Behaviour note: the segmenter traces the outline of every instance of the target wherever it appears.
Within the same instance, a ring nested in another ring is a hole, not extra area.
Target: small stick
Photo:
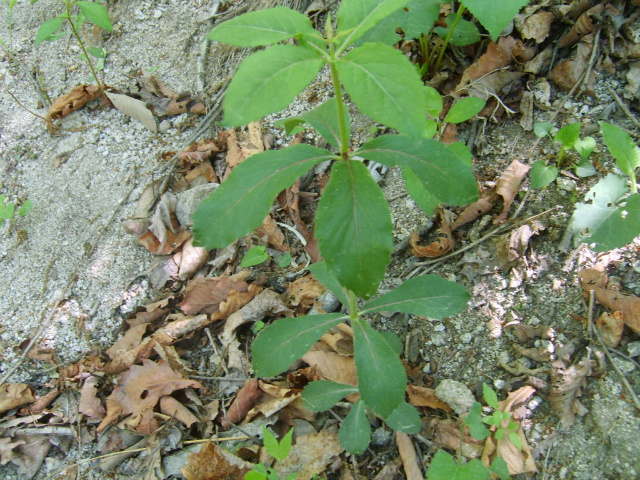
[[[633,122],[636,128],[640,129],[640,123],[637,119],[631,112],[628,107],[624,104],[622,100],[611,86],[608,86],[607,88],[616,101],[617,103],[630,120]]]

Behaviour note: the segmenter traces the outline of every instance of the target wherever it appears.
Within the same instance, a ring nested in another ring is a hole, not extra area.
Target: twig
[[[601,333],[598,328],[596,328],[593,322],[593,306],[595,298],[595,290],[589,290],[589,310],[588,314],[589,328],[590,332],[596,337],[604,352],[607,358],[616,372],[617,372],[622,382],[626,388],[633,401],[636,408],[640,411],[640,399],[632,387],[623,373],[613,360],[608,348],[605,343]]]
[[[209,49],[211,42],[207,35],[202,42],[200,52],[199,60],[197,63],[197,68],[196,87],[199,92],[203,92],[205,88],[206,65],[208,56]],[[215,23],[221,1],[222,0],[215,0],[212,6],[211,14],[208,20],[209,28],[213,27]]]
[[[207,376],[189,375],[190,378],[201,380],[224,381],[242,383],[251,378],[245,378],[223,377]]]
[[[627,116],[634,124],[636,128],[640,129],[640,123],[637,119],[631,112],[628,107],[624,104],[622,100],[611,86],[607,86],[608,90],[614,98],[620,107]]]

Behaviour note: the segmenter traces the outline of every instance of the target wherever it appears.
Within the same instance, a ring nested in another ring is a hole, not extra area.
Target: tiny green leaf
[[[108,31],[112,31],[113,27],[107,10],[102,4],[86,1],[77,1],[76,3],[88,21]]]
[[[33,206],[33,202],[29,199],[26,199],[21,206],[18,211],[18,215],[22,217],[26,216],[31,210]]]
[[[466,205],[477,200],[477,182],[471,170],[459,159],[457,155],[445,146],[435,140],[422,138],[417,139],[402,135],[383,135],[366,142],[355,154],[360,156],[391,167],[397,165],[410,168],[415,175],[422,181],[429,193],[438,198],[441,202],[459,205]]]
[[[362,400],[358,400],[351,408],[350,412],[344,420],[340,428],[338,435],[341,444],[348,453],[355,454],[360,454],[364,452],[371,440],[371,428],[367,418],[365,405]]]
[[[591,162],[587,160],[582,160],[575,166],[575,173],[580,177],[587,177],[595,175],[597,173],[595,168]]]
[[[499,440],[505,437],[505,430],[502,428],[498,428],[495,433],[494,435],[495,439]]]
[[[582,159],[586,160],[593,151],[595,149],[596,143],[593,137],[588,136],[583,139],[579,139],[575,142],[574,147]]]
[[[546,136],[549,135],[553,128],[553,124],[546,122],[541,122],[537,123],[534,123],[534,132],[537,137],[541,138]]]
[[[224,114],[223,123],[228,126],[239,126],[257,120],[266,115],[284,109],[314,78],[324,62],[314,51],[291,45],[275,45],[266,50],[258,51],[247,58],[239,67],[230,83],[223,102]]]
[[[385,273],[393,248],[391,219],[388,206],[381,191],[362,162],[356,161],[338,161],[333,167],[330,180],[318,205],[316,221],[316,238],[329,270],[345,288],[351,290],[360,297],[367,298],[375,293]]]
[[[269,256],[266,252],[266,246],[256,246],[247,251],[241,262],[240,266],[244,268],[255,266],[263,263],[268,260]]]
[[[422,423],[418,412],[415,407],[406,402],[403,401],[385,420],[389,426],[395,431],[411,434],[419,432],[422,428]]]
[[[305,406],[314,412],[321,412],[330,409],[339,401],[350,394],[358,392],[357,387],[328,381],[315,381],[308,384],[304,389],[302,396]]]
[[[537,160],[533,165],[531,169],[530,176],[531,188],[536,189],[545,187],[554,181],[558,175],[558,169],[554,166],[546,165],[545,161],[541,160]]]
[[[323,261],[310,265],[308,268],[317,280],[321,282],[326,287],[338,298],[342,304],[349,305],[349,301],[348,294],[335,277],[328,269],[326,263]]]
[[[421,136],[425,120],[425,92],[419,73],[406,57],[399,51],[391,47],[380,44],[366,44],[352,50],[338,61],[336,65],[345,89],[360,110],[375,121],[396,129],[403,133],[416,137]]]
[[[576,142],[579,138],[580,128],[580,123],[574,123],[565,126],[558,131],[554,136],[554,140],[560,142],[566,150],[567,149],[572,148]]]
[[[10,202],[8,204],[4,205],[4,199],[2,198],[2,202],[0,202],[0,219],[5,220],[11,219],[13,217],[14,213],[15,206],[14,203]]]
[[[489,387],[484,381],[483,383],[483,396],[487,404],[493,408],[493,409],[497,410],[499,409],[498,400],[497,396],[494,390]]]
[[[88,52],[93,56],[97,58],[103,59],[106,58],[106,52],[104,49],[96,47],[87,47]]]
[[[193,216],[194,225],[193,230],[197,243],[210,249],[224,247],[261,225],[273,201],[279,192],[291,185],[296,179],[307,171],[315,164],[333,157],[329,151],[307,145],[299,144],[280,151],[267,151],[251,156],[236,167],[222,184],[206,199],[201,203]]]
[[[482,410],[481,404],[478,402],[474,402],[466,418],[464,423],[469,426],[469,430],[472,437],[478,440],[483,440],[488,437],[491,433],[488,429],[484,427],[483,423]]]
[[[462,18],[458,22],[452,35],[449,41],[453,46],[463,46],[470,45],[477,42],[481,39],[478,27],[473,23]],[[457,16],[455,13],[451,13],[447,16],[446,21],[447,27],[442,27],[438,26],[433,29],[436,34],[443,39],[445,39],[449,33],[451,26],[454,22]]]
[[[603,122],[599,122],[603,133],[604,142],[607,147],[616,160],[617,164],[621,171],[627,175],[631,176],[636,168],[640,165],[640,150],[631,137],[624,131],[617,126],[608,124]]]
[[[395,289],[366,304],[360,314],[362,315],[370,313],[383,311],[400,312],[436,318],[443,318],[454,314],[465,308],[470,298],[469,294],[463,286],[457,283],[446,280],[436,275],[424,275],[407,281]]]
[[[252,352],[253,357],[252,362],[256,376],[263,377],[273,376],[281,373],[305,353],[325,332],[348,318],[349,317],[342,314],[326,314],[280,319],[261,331],[254,341]]]
[[[279,442],[276,438],[263,424],[262,428],[263,432],[263,440],[265,448],[270,455],[277,460],[280,461],[284,460],[289,454],[291,449],[292,443],[293,428],[291,428],[283,438]]]
[[[490,472],[482,463],[479,459],[473,459],[464,465],[455,462],[452,456],[443,450],[439,450],[434,456],[427,471],[427,480],[488,480],[490,477]]]
[[[426,109],[428,114],[432,117],[437,119],[440,112],[443,108],[443,103],[442,98],[439,92],[434,88],[429,86],[425,86],[424,88],[426,99]]]
[[[213,28],[207,35],[208,39],[241,47],[261,46],[273,44],[304,33],[309,34],[318,34],[313,28],[310,20],[306,15],[286,7],[275,7],[243,14],[227,21]]]
[[[343,0],[337,12],[337,27],[336,34],[340,39],[340,45],[338,48],[338,53],[342,52],[375,25],[401,7],[408,3],[409,0]]]
[[[285,268],[290,266],[293,260],[290,253],[286,251],[278,261],[278,266],[281,268]]]
[[[486,104],[485,100],[475,97],[466,97],[461,99],[453,105],[447,114],[444,120],[445,123],[452,123],[457,124],[463,122],[472,118],[482,110]]]
[[[496,41],[502,32],[509,24],[524,5],[529,4],[529,0],[466,0],[462,3],[486,29],[491,36],[492,40]]]
[[[404,399],[404,392],[407,380],[404,368],[398,357],[379,332],[373,329],[365,320],[358,319],[352,322],[352,327],[354,331],[354,355],[359,384],[358,389],[365,404],[376,413],[384,418],[388,417],[400,404]]]
[[[55,17],[44,22],[40,27],[37,33],[35,41],[34,47],[36,47],[45,40],[49,40],[51,36],[55,34],[61,27],[64,20],[64,18],[60,17]]]
[[[336,98],[332,97],[321,105],[310,111],[302,115],[285,119],[275,123],[276,126],[284,125],[288,135],[291,135],[293,128],[301,123],[305,122],[312,126],[328,143],[340,149],[340,134]],[[350,130],[351,122],[350,115],[347,109],[343,109],[345,122],[347,129],[347,136],[350,137]]]

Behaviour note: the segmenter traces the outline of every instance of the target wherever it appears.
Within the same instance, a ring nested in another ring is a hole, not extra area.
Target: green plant
[[[13,20],[13,10],[18,0],[4,0],[7,10],[6,14],[8,35],[6,43],[0,35],[0,43],[3,47],[11,59],[14,60],[13,37],[13,29],[14,25]]]
[[[22,217],[26,216],[33,206],[32,201],[28,199],[24,201],[16,213],[15,210],[15,205],[12,201],[5,204],[6,197],[4,194],[0,196],[0,225],[4,223],[5,220],[9,220],[15,217],[15,215]]]
[[[500,409],[496,393],[483,381],[483,396],[487,404],[495,411],[489,416],[482,416],[482,405],[478,402],[474,402],[467,416],[461,429],[460,445],[462,446],[465,425],[469,428],[469,432],[476,440],[484,440],[491,435],[497,440],[507,437],[518,449],[522,449],[521,439],[516,432],[519,426],[518,422],[513,421],[510,413]],[[505,480],[509,478],[507,463],[500,457],[495,457],[488,468],[479,460],[475,458],[466,463],[462,454],[458,454],[458,460],[443,450],[439,450],[434,456],[427,472],[427,480],[448,480],[454,478],[480,480],[488,480],[493,473]],[[493,432],[484,426],[484,424],[494,428]]]
[[[629,243],[640,234],[640,196],[637,192],[636,174],[640,163],[640,149],[625,131],[616,126],[600,122],[605,144],[614,158],[619,169],[630,178],[631,190],[627,186],[627,180],[619,175],[609,174],[592,187],[586,195],[584,203],[578,203],[572,218],[571,227],[575,235],[576,242],[595,244],[594,251],[601,252],[621,247]]]
[[[253,346],[253,366],[257,376],[273,376],[287,369],[313,345],[328,329],[349,320],[354,331],[354,354],[359,387],[342,386],[328,382],[315,382],[306,388],[313,393],[326,388],[330,399],[313,408],[328,408],[347,394],[357,391],[361,397],[347,416],[340,431],[340,440],[349,452],[362,452],[369,443],[370,431],[366,415],[367,409],[386,420],[393,429],[412,432],[420,428],[418,412],[403,400],[407,379],[398,355],[397,340],[374,330],[364,317],[379,311],[394,311],[440,318],[456,313],[466,306],[469,295],[461,285],[430,275],[411,280],[359,308],[358,297],[367,300],[377,292],[393,251],[392,226],[389,208],[380,189],[361,160],[365,159],[389,166],[400,165],[435,202],[463,205],[477,199],[477,183],[459,148],[444,145],[424,135],[430,124],[426,117],[428,89],[422,84],[419,73],[400,51],[377,42],[349,48],[381,20],[406,4],[408,0],[344,0],[337,12],[337,27],[328,17],[324,36],[314,30],[307,17],[284,6],[245,14],[217,26],[208,35],[210,39],[243,47],[277,44],[252,54],[241,64],[229,85],[223,104],[223,124],[232,127],[248,123],[287,106],[309,84],[324,65],[329,67],[334,96],[318,107],[297,118],[311,125],[337,152],[302,144],[256,154],[239,164],[213,194],[202,202],[193,217],[196,242],[210,249],[224,247],[262,224],[276,195],[319,162],[334,161],[329,182],[319,202],[315,222],[315,234],[324,262],[311,267],[313,274],[347,306],[349,314],[333,313],[278,320],[260,332]],[[376,122],[398,130],[400,135],[382,135],[353,150],[350,145],[350,116],[343,100],[343,87],[357,107]],[[296,44],[278,44],[293,37]]]
[[[244,268],[258,265],[267,261],[270,257],[269,253],[267,253],[265,246],[255,246],[247,251],[241,262],[240,266]],[[290,254],[287,252],[276,258],[274,258],[280,268],[284,268],[291,265],[292,259]]]
[[[289,454],[291,449],[292,443],[293,427],[279,442],[275,437],[264,425],[263,428],[263,440],[265,448],[272,457],[279,461],[284,460]],[[279,480],[278,474],[272,468],[260,463],[255,465],[254,469],[246,474],[244,480]],[[285,480],[294,480],[298,477],[295,473],[287,476]]]
[[[551,132],[554,126],[550,123],[544,122],[534,124],[534,132],[539,138],[547,137],[556,142],[560,143],[561,147],[557,155],[556,165],[550,165],[547,161],[539,160],[533,164],[530,175],[531,183],[531,187],[535,189],[544,187],[548,185],[556,179],[560,168],[562,168],[566,152],[574,148],[581,158],[580,162],[573,166],[576,174],[581,177],[587,177],[595,174],[596,172],[593,166],[588,160],[589,155],[592,153],[596,145],[595,141],[592,137],[588,136],[582,139],[580,137],[580,123],[569,124],[561,128],[556,134],[552,136]]]
[[[44,41],[54,41],[64,35],[73,34],[83,52],[79,57],[86,61],[92,73],[92,81],[96,81],[103,94],[102,83],[98,81],[97,72],[103,69],[107,51],[97,47],[86,47],[81,34],[82,29],[85,19],[95,25],[108,31],[112,31],[113,27],[107,11],[103,5],[94,2],[78,0],[62,0],[66,11],[61,15],[45,21],[40,27],[36,35],[35,42],[36,47]],[[70,31],[59,31],[65,22],[69,25]],[[97,61],[96,66],[91,59],[92,55]],[[31,0],[32,5],[38,0]],[[80,12],[75,13],[75,6]]]

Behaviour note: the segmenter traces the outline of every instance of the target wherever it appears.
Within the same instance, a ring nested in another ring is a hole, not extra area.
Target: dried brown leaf
[[[395,435],[400,457],[401,457],[407,480],[423,480],[423,476],[419,465],[414,447],[409,436],[403,432],[396,432]]]
[[[274,218],[269,214],[264,220],[262,225],[255,230],[256,235],[262,238],[266,237],[268,244],[277,249],[283,252],[288,252],[289,250],[285,243],[285,237]]]
[[[324,430],[316,434],[305,435],[298,438],[295,445],[292,446],[290,453],[284,460],[275,464],[273,468],[282,479],[293,473],[298,473],[297,480],[309,480],[325,471],[327,466],[344,450],[340,444],[336,433]]]
[[[465,70],[460,81],[455,90],[459,91],[473,81],[478,79],[494,71],[512,64],[512,51],[518,41],[510,36],[500,38],[497,44],[492,41],[488,45],[486,53],[481,56],[478,61]]]
[[[539,11],[525,19],[521,32],[523,39],[533,39],[538,43],[540,43],[548,37],[550,28],[554,17],[551,12],[543,11]]]
[[[60,392],[57,387],[52,389],[47,393],[39,398],[28,407],[29,412],[33,414],[39,414],[45,411],[54,401],[60,394]]]
[[[55,99],[49,109],[46,117],[51,120],[60,119],[81,108],[91,101],[101,97],[101,93],[99,87],[96,85],[88,85],[84,84],[75,87],[67,94]]]
[[[204,266],[209,259],[209,253],[207,249],[203,247],[193,245],[193,239],[190,239],[186,242],[185,242],[181,251],[175,254],[173,260],[179,268],[178,277],[180,280],[184,281],[190,278],[199,270]]]
[[[462,444],[460,448],[460,439],[461,425],[459,422],[448,419],[433,418],[429,420],[429,428],[433,433],[433,441],[440,446],[455,451],[461,450],[462,455],[468,459],[481,457],[483,448],[479,440],[474,439],[471,435],[465,432]]]
[[[159,403],[161,412],[182,422],[188,428],[195,423],[200,421],[187,407],[171,396],[165,396],[160,399]]]
[[[617,311],[610,314],[603,312],[601,316],[596,321],[596,326],[600,329],[605,345],[611,348],[616,348],[619,344],[621,340],[624,326],[623,313],[619,311]]]
[[[503,207],[501,215],[494,220],[495,224],[503,223],[506,219],[510,208],[519,190],[522,181],[525,175],[529,172],[530,168],[529,166],[523,164],[517,160],[514,160],[498,179],[496,186],[496,193],[503,198]]]
[[[186,315],[193,315],[201,313],[211,314],[219,311],[221,302],[225,301],[232,291],[247,292],[249,287],[247,283],[242,280],[234,281],[228,277],[203,277],[192,280],[188,283],[186,292],[183,300],[178,306]]]
[[[157,127],[155,119],[153,115],[144,102],[126,95],[110,92],[106,92],[107,97],[117,109],[126,115],[139,121],[149,130],[155,133],[157,132]]]
[[[91,419],[97,419],[101,420],[105,417],[106,411],[97,396],[100,379],[94,375],[89,375],[86,379],[81,390],[81,395],[78,408],[79,412]]]
[[[227,154],[226,158],[227,166],[224,176],[225,179],[232,169],[247,158],[253,155],[264,151],[260,122],[252,122],[247,125],[247,130],[238,133],[233,129],[228,130],[227,147]]]
[[[253,468],[253,464],[245,462],[231,453],[211,442],[205,442],[198,453],[190,454],[186,465],[181,470],[182,474],[189,480],[219,480],[240,479],[244,478],[244,475]]]
[[[407,386],[408,399],[410,404],[417,407],[425,407],[442,410],[446,412],[451,412],[452,410],[450,406],[438,398],[435,394],[435,389],[431,388],[411,385]]]
[[[487,213],[492,209],[497,198],[496,194],[490,194],[483,197],[466,207],[463,211],[451,225],[451,231],[455,231],[463,225],[478,218]]]
[[[233,402],[229,408],[226,418],[220,422],[223,428],[228,428],[233,424],[238,424],[245,418],[247,414],[255,405],[262,394],[262,392],[259,387],[259,383],[257,379],[250,379],[245,381],[242,387],[239,389]]]
[[[284,295],[287,301],[287,304],[295,308],[298,313],[306,313],[317,299],[328,289],[311,275],[307,275],[296,280],[289,285]]]
[[[4,412],[35,401],[35,390],[27,384],[18,383],[16,384],[5,384],[0,387],[0,413]]]
[[[170,296],[163,299],[137,308],[136,311],[127,321],[130,327],[144,323],[150,323],[152,324],[159,319],[173,310],[175,306],[176,300],[174,296]]]
[[[593,47],[593,33],[582,38],[575,50],[575,55],[572,59],[568,59],[560,62],[555,66],[549,75],[549,79],[562,89],[569,91],[581,80],[588,67]],[[586,88],[585,93],[592,96],[594,95],[595,72],[593,70],[585,84]]]

